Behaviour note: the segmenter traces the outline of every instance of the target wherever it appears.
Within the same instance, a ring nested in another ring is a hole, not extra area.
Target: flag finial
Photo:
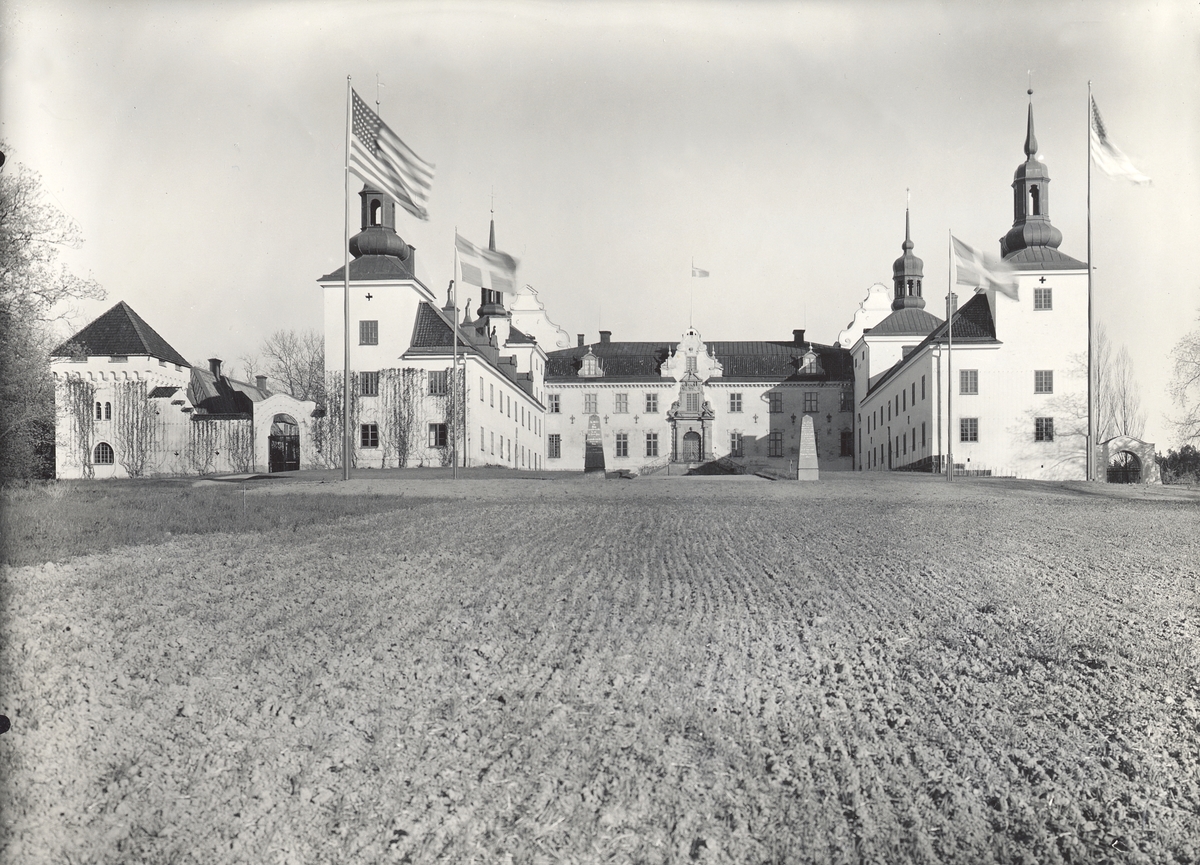
[[[1030,98],[1028,110],[1027,131],[1027,136],[1024,147],[1024,151],[1027,157],[1032,157],[1037,153],[1038,145],[1034,130],[1034,124],[1032,102],[1032,88],[1029,91]]]

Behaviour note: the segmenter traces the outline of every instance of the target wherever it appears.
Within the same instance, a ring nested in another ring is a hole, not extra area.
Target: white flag
[[[516,279],[517,261],[506,253],[477,247],[456,233],[456,249],[458,253],[460,276],[462,282],[478,286],[492,291],[513,294],[517,294]]]
[[[1015,300],[1018,299],[1018,285],[1015,272],[1011,266],[978,251],[952,236],[956,274],[956,284],[978,287],[997,291]]]
[[[1094,97],[1091,101],[1090,136],[1090,147],[1091,157],[1098,168],[1108,176],[1123,179],[1138,185],[1151,184],[1151,179],[1139,171],[1122,151],[1109,139],[1095,102]]]
[[[698,268],[693,264],[691,270],[691,277],[702,277],[706,278],[709,277],[709,272],[706,270]]]

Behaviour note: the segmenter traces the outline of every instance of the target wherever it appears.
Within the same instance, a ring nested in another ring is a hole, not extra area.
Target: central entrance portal
[[[689,431],[683,436],[682,443],[681,457],[683,461],[690,462],[698,462],[701,458],[701,436],[696,431]]]

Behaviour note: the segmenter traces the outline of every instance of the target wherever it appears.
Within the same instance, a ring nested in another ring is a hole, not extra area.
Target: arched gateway
[[[300,445],[299,426],[294,418],[286,414],[276,414],[273,419],[269,439],[269,472],[296,471],[300,469]]]

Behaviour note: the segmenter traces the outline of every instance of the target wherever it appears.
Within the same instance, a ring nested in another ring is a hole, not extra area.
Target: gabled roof
[[[51,357],[70,357],[73,353],[73,347],[77,346],[88,356],[149,356],[182,366],[191,365],[152,328],[123,300],[114,306],[51,352]]]
[[[196,409],[193,417],[204,416],[242,417],[247,418],[252,416],[254,403],[266,398],[271,393],[251,384],[231,379],[224,376],[216,377],[208,370],[193,366],[187,393],[189,400]]]
[[[1086,269],[1088,264],[1077,260],[1049,246],[1027,246],[1006,256],[1003,260],[1019,271],[1038,270],[1063,270]]]
[[[537,342],[536,338],[525,333],[510,325],[507,342],[515,344],[521,343],[532,344]]]
[[[393,280],[416,280],[413,256],[405,262],[394,256],[382,255],[365,255],[358,258],[351,259],[349,269],[350,281]],[[343,266],[320,278],[317,282],[322,282],[343,280]]]
[[[894,311],[886,318],[877,325],[869,329],[866,335],[873,336],[926,336],[942,323],[941,319],[921,309],[910,307]]]
[[[954,342],[976,344],[997,342],[994,321],[992,317],[990,304],[985,293],[976,293],[954,314],[952,321]],[[943,322],[910,352],[888,370],[870,380],[868,390],[869,394],[888,381],[912,359],[917,357],[929,344],[946,342],[950,324]]]
[[[778,381],[789,379],[799,381],[852,380],[852,364],[849,352],[841,347],[806,343],[753,341],[737,342],[707,342],[707,350],[722,364],[723,376],[713,380],[752,381],[763,379]],[[679,341],[666,342],[603,342],[551,352],[547,357],[546,380],[576,380],[581,358],[590,351],[600,359],[604,375],[600,381],[635,381],[639,378],[660,378],[662,365]],[[813,374],[797,373],[797,360],[805,355],[810,347],[818,356],[822,372]]]

